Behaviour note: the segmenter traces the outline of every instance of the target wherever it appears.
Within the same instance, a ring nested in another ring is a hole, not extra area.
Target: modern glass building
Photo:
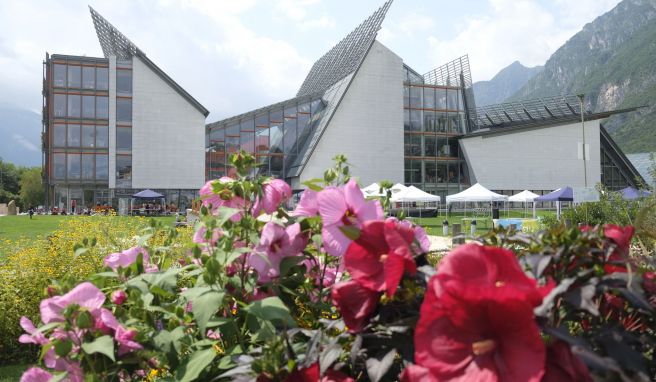
[[[204,131],[205,119],[209,112],[156,65],[135,45],[96,11],[90,8],[93,21],[104,56],[100,58],[47,54],[43,67],[43,170],[47,207],[56,207],[70,212],[100,205],[110,205],[122,212],[130,205],[130,199],[133,194],[147,188],[156,190],[164,195],[167,206],[183,209],[191,204],[204,180]]]
[[[227,159],[228,155],[242,149],[257,156],[259,173],[283,178],[299,190],[303,181],[322,176],[324,170],[332,166],[332,158],[338,154],[345,154],[363,185],[384,179],[411,185],[441,196],[458,192],[478,182],[495,191],[509,194],[526,189],[542,194],[563,186],[582,187],[602,183],[613,190],[636,184],[640,176],[599,122],[612,114],[633,111],[619,110],[597,113],[581,110],[577,97],[563,96],[476,108],[468,57],[464,56],[421,75],[375,38],[392,0],[389,0],[314,64],[294,98],[206,125],[206,180],[232,174]],[[584,112],[585,136],[580,122]]]

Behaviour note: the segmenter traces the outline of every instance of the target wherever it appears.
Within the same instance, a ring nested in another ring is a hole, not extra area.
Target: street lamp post
[[[584,187],[587,188],[587,174],[586,151],[585,134],[584,111],[584,94],[579,94],[578,97],[580,101],[580,109],[582,129],[582,154],[583,160],[584,180]]]

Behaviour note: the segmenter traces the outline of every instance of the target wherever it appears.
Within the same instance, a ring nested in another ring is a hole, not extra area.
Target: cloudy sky
[[[46,52],[52,53],[103,57],[86,4],[92,6],[119,29],[167,73],[211,111],[209,122],[293,97],[313,62],[380,6],[384,0],[101,0],[76,1],[0,0],[0,105],[39,110],[41,105],[42,62]],[[465,1],[395,0],[377,38],[402,57],[407,64],[422,73],[464,54],[469,54],[474,81],[488,80],[502,68],[517,60],[527,66],[542,65],[553,52],[586,24],[614,7],[620,0],[469,0]]]

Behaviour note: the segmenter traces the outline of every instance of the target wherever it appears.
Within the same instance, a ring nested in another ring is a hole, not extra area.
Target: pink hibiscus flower
[[[40,305],[41,319],[44,324],[48,324],[52,322],[64,322],[64,317],[62,313],[65,308],[71,304],[75,304],[88,311],[95,316],[100,313],[100,310],[106,298],[105,296],[96,286],[89,282],[85,282],[80,284],[63,296],[57,296],[42,300]]]
[[[302,192],[300,200],[295,209],[292,213],[291,216],[301,216],[310,217],[315,216],[319,213],[319,209],[318,205],[317,198],[318,193],[310,189],[307,189]]]
[[[23,373],[21,377],[20,382],[49,382],[53,375],[46,371],[40,368],[36,367],[32,367]]]
[[[291,197],[292,193],[291,187],[284,181],[279,179],[273,179],[269,182],[264,184],[262,192],[263,193],[262,198],[258,196],[255,201],[253,208],[253,215],[256,216],[260,215],[263,211],[268,214],[274,213],[277,209],[279,205],[287,200]]]
[[[148,253],[144,248],[138,247],[133,247],[118,253],[113,253],[104,258],[104,265],[109,267],[116,271],[120,268],[126,268],[135,263],[139,254],[143,254],[143,262],[144,268],[147,273],[154,272],[158,270],[156,265],[150,263],[150,259]]]
[[[138,350],[143,349],[143,346],[134,340],[137,334],[138,333],[136,329],[127,329],[119,325],[116,329],[114,337],[119,345],[118,354],[119,356]]]
[[[371,220],[380,220],[384,217],[382,209],[377,201],[366,201],[360,189],[354,179],[351,179],[344,187],[340,188],[330,187],[325,189],[318,193],[317,198],[319,213],[322,219],[323,223],[322,235],[324,247],[327,253],[333,256],[342,256],[346,250],[351,241],[348,237],[344,235],[340,228],[346,226],[350,226],[360,228],[364,222]]]
[[[301,254],[307,243],[307,236],[301,232],[300,224],[296,223],[285,228],[273,222],[267,222],[263,229],[259,244],[248,258],[248,264],[258,272],[258,282],[267,282],[280,275],[280,262],[286,257],[295,256]]]
[[[215,214],[221,206],[238,209],[242,209],[246,204],[243,198],[237,196],[227,187],[229,184],[234,182],[234,179],[227,177],[223,177],[218,180],[213,180],[209,181],[204,185],[201,188],[199,192],[201,201],[204,206],[210,209],[211,213]],[[214,191],[214,184],[217,182],[224,186],[220,192],[216,193]],[[240,213],[232,216],[231,220],[236,222],[240,220],[242,215]]]
[[[43,345],[49,342],[47,338],[40,332],[37,329],[29,318],[23,316],[20,320],[20,324],[27,334],[24,334],[19,337],[19,342],[24,344],[31,343],[41,345]]]

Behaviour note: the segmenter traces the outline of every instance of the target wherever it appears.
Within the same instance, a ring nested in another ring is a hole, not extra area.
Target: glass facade
[[[116,82],[117,89],[116,108],[116,148],[117,152],[116,161],[116,187],[123,188],[130,188],[132,183],[132,61],[129,59],[117,59]]]
[[[324,110],[324,102],[318,97],[314,99],[297,99],[256,111],[243,116],[226,121],[208,125],[206,133],[206,179],[214,179],[226,175],[230,175],[231,171],[228,165],[228,155],[242,149],[256,156],[258,165],[256,173],[284,178],[306,148],[310,139],[316,130]]]
[[[466,133],[466,111],[462,98],[462,88],[455,86],[441,86],[424,84],[421,76],[405,65],[404,101],[404,184],[413,185],[427,192],[441,196],[443,201],[446,195],[456,192],[469,186],[467,167],[459,149],[458,137]]]
[[[64,56],[54,56],[48,61],[46,79],[46,83],[48,87],[47,106],[50,110],[44,132],[45,139],[44,162],[50,202],[59,207],[57,200],[67,202],[61,208],[71,208],[70,201],[81,201],[83,195],[100,188],[108,189],[108,121],[108,102],[109,96],[108,61],[104,59]],[[86,207],[80,203],[80,208]],[[64,197],[62,191],[66,190]]]

